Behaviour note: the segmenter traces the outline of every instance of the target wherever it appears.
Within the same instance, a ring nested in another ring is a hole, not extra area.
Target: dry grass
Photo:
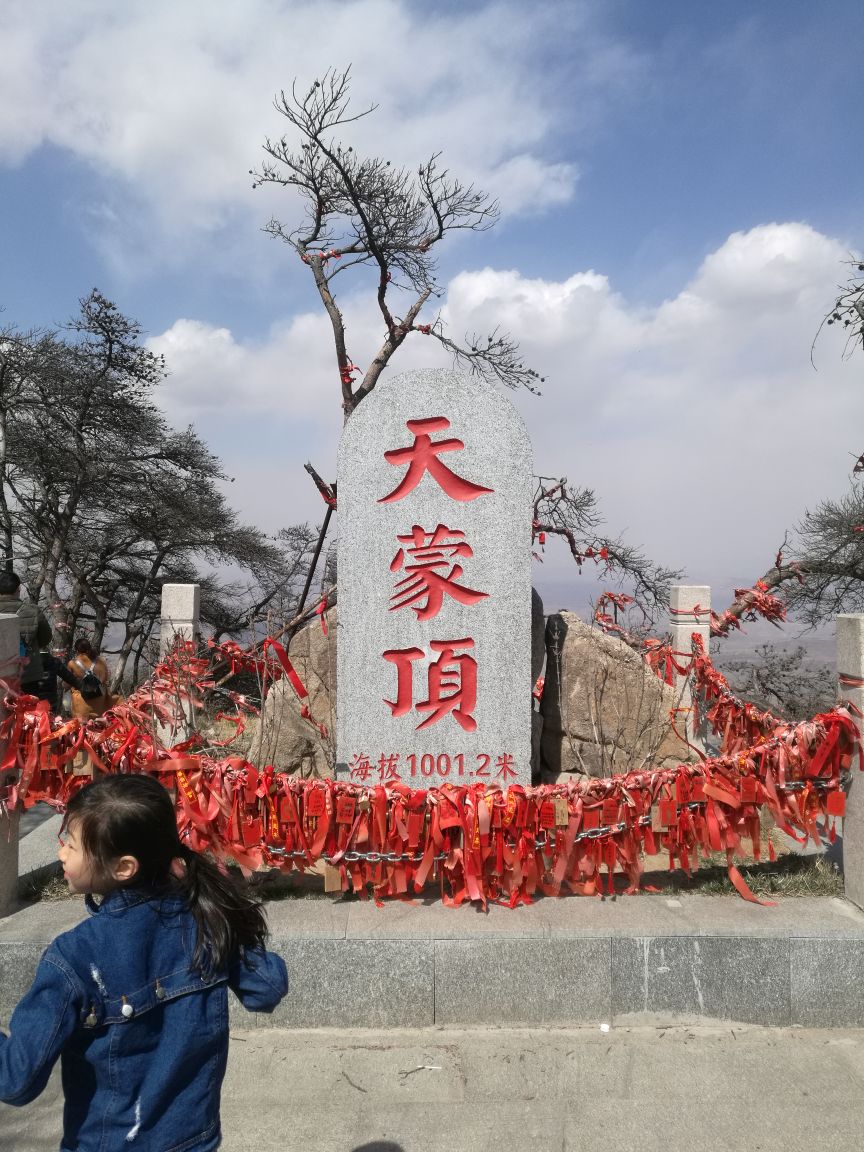
[[[735,862],[750,890],[757,896],[805,897],[828,897],[843,896],[843,874],[834,863],[822,855],[800,856],[775,843],[778,854],[775,862],[768,861],[767,837],[762,844],[763,861],[758,863],[750,856]],[[669,872],[665,867],[666,857],[657,856],[647,859],[643,883],[658,888],[665,894],[735,895],[736,891],[729,879],[724,855],[718,853],[702,859],[700,867],[688,878],[679,868]],[[249,884],[263,901],[338,899],[357,899],[356,894],[324,893],[323,864],[302,874],[298,872],[284,874],[274,870],[253,874]],[[47,872],[22,882],[19,897],[26,902],[55,902],[71,898],[66,882],[57,873]],[[617,888],[623,886],[623,877],[618,876]]]
[[[801,897],[806,896],[832,897],[844,895],[843,874],[834,863],[822,855],[802,856],[787,852],[779,855],[775,861],[736,861],[736,865],[749,888],[757,896]],[[644,883],[660,888],[667,894],[735,895],[736,891],[728,875],[725,856],[713,854],[688,878],[680,869],[672,872],[646,872]]]
[[[62,877],[54,872],[48,871],[29,877],[21,882],[19,889],[19,899],[29,902],[56,902],[71,898],[67,883]]]

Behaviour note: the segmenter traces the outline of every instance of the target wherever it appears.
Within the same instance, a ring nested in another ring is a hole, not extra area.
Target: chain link
[[[353,850],[344,853],[340,861],[348,863],[363,861],[370,863],[394,863],[407,862],[416,863],[425,858],[423,854],[370,851],[365,853]],[[574,836],[574,842],[598,839],[626,831],[631,825],[627,820],[613,824],[583,831]],[[815,779],[810,781],[791,782],[777,785],[778,791],[800,791],[809,786],[824,790],[832,787],[832,782]],[[271,855],[295,858],[306,858],[308,854],[302,851],[289,851],[271,846],[268,850]],[[676,816],[681,810],[697,811],[705,807],[707,800],[676,804]],[[534,849],[539,850],[555,846],[546,833],[534,839]],[[633,821],[634,826],[645,827],[652,824],[652,817],[649,813]],[[844,773],[840,778],[841,788],[847,786],[851,773]],[[432,858],[436,862],[446,859],[448,853],[442,851]],[[322,860],[332,865],[336,858],[324,856]],[[0,799],[0,815],[5,807]]]

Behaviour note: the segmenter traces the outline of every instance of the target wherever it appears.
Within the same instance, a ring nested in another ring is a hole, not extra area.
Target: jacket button
[[[124,1018],[128,1019],[132,1017],[134,1013],[134,1009],[133,1006],[124,1000],[121,1009],[121,1013]]]
[[[157,982],[155,990],[155,994],[158,1000],[164,1000],[167,994],[161,984]]]

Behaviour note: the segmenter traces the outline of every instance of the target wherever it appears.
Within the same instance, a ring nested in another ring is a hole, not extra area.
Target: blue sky
[[[172,420],[195,423],[236,478],[231,497],[246,517],[268,529],[321,514],[301,466],[306,458],[331,474],[340,426],[338,390],[325,323],[302,265],[260,229],[272,213],[292,219],[290,198],[250,187],[264,135],[280,130],[271,97],[297,77],[303,85],[329,66],[353,65],[357,103],[375,99],[381,107],[351,138],[357,147],[412,164],[441,148],[450,167],[500,197],[503,219],[493,232],[458,238],[440,250],[444,313],[454,333],[498,322],[522,340],[530,362],[549,379],[543,398],[512,396],[532,432],[538,470],[596,487],[609,527],[723,596],[764,571],[786,528],[813,502],[844,491],[862,423],[861,359],[844,362],[836,333],[819,339],[816,372],[809,363],[810,343],[844,271],[843,255],[864,247],[860,134],[862,23],[861,3],[597,1],[593,3],[418,3],[407,0],[185,0],[49,0],[26,6],[5,0],[0,55],[0,300],[4,321],[26,326],[63,321],[94,285],[141,322],[172,372],[162,394]],[[579,604],[585,593],[562,556],[549,555],[537,579],[552,607]],[[378,326],[371,301],[359,288],[345,304],[357,364],[372,354]],[[436,363],[428,343],[405,350],[397,369]]]

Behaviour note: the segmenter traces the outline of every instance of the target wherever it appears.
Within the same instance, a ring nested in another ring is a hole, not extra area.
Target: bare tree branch
[[[354,115],[350,110],[350,71],[330,70],[301,97],[293,85],[289,96],[283,90],[275,100],[276,109],[289,123],[292,135],[300,138],[299,148],[285,136],[264,141],[265,160],[257,170],[250,170],[254,187],[269,183],[296,190],[303,205],[303,219],[291,229],[273,218],[264,230],[290,245],[310,270],[317,291],[331,322],[345,419],[372,390],[400,346],[414,331],[434,335],[456,360],[475,373],[509,387],[525,386],[534,391],[538,374],[524,367],[515,340],[495,330],[484,337],[472,337],[463,346],[444,335],[440,317],[428,325],[417,324],[422,307],[438,292],[434,248],[450,231],[482,231],[492,227],[499,217],[498,203],[471,185],[465,185],[440,166],[440,153],[435,153],[412,174],[383,158],[361,156],[338,138],[341,130],[375,111],[375,104]],[[344,318],[331,287],[337,274],[362,265],[374,270],[376,302],[385,326],[385,339],[365,372],[359,372],[348,354]],[[408,307],[397,312],[393,305],[393,291],[408,293]]]

